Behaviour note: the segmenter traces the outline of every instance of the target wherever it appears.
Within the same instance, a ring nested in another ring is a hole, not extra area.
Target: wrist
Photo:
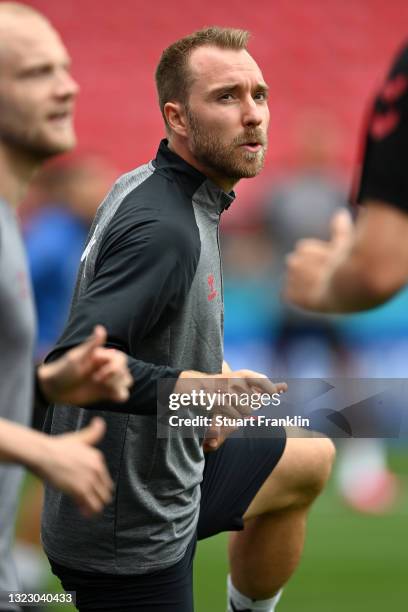
[[[51,366],[47,364],[41,364],[36,371],[36,392],[39,396],[41,401],[47,402],[47,401],[52,399],[52,391],[50,382],[52,373],[50,369]]]
[[[35,439],[32,442],[24,460],[22,461],[26,467],[28,469],[42,479],[45,473],[45,464],[49,459],[52,452],[52,446],[50,438],[44,434],[37,432],[31,432],[35,435]]]
[[[314,311],[319,312],[323,314],[331,312],[330,299],[330,293],[328,285],[326,285],[320,289],[319,293],[315,295],[313,301],[311,305],[311,310]]]
[[[58,401],[58,395],[61,390],[57,388],[61,385],[61,374],[64,370],[61,368],[63,357],[54,362],[40,365],[37,369],[37,378],[36,393],[39,393],[41,401],[46,405],[54,401]]]
[[[201,379],[205,379],[210,377],[212,375],[205,373],[201,372],[192,370],[183,370],[180,374],[176,383],[174,387],[174,392],[179,393],[190,393],[193,389],[204,389],[205,385],[199,381]]]
[[[227,374],[232,372],[232,370],[228,363],[224,360],[222,366],[222,374]]]
[[[333,280],[336,267],[333,267],[328,273],[324,281],[321,285],[319,292],[315,300],[315,310],[316,310],[324,314],[331,314],[338,311],[338,302],[336,298],[336,293],[334,284]]]
[[[41,364],[36,368],[35,373],[35,401],[44,407],[47,407],[52,398],[52,395],[50,385],[50,374],[49,365]]]

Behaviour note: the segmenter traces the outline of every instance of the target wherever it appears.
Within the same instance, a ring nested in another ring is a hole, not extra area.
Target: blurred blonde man
[[[26,426],[30,420],[34,371],[32,360],[35,320],[31,292],[16,212],[32,177],[46,159],[71,149],[75,143],[72,121],[73,107],[78,88],[69,71],[69,57],[57,33],[43,16],[27,6],[7,2],[0,4],[0,331],[2,349],[0,359],[0,591],[3,595],[0,610],[12,610],[16,608],[4,594],[19,589],[10,552],[18,493],[22,472],[14,463],[22,464],[74,498],[83,514],[88,515],[100,511],[111,498],[113,485],[101,453],[93,447],[104,435],[105,423],[97,418],[82,431],[54,438],[29,430]],[[125,356],[120,352],[104,348],[107,330],[97,325],[90,337],[53,364],[39,366],[36,375],[36,393],[44,402],[60,400],[76,403],[87,403],[99,400],[122,401],[126,399],[131,381]]]

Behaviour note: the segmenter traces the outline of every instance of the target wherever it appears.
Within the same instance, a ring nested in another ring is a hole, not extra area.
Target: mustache
[[[259,129],[256,129],[247,131],[242,135],[237,137],[233,140],[232,144],[237,146],[245,144],[249,142],[255,142],[263,146],[267,146],[267,137],[264,131]]]

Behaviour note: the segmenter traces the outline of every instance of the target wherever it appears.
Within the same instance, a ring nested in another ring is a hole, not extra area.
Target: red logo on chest
[[[208,275],[207,280],[209,288],[208,301],[212,301],[218,294],[217,290],[214,287],[214,285],[215,279],[213,274],[209,274],[211,275]]]

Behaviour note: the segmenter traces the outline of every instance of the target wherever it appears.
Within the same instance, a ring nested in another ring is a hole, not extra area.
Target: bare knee
[[[266,513],[309,506],[324,488],[330,475],[335,455],[335,447],[330,439],[323,437],[288,437],[285,450],[278,464],[259,491],[246,512],[244,518],[248,519]]]
[[[293,484],[296,491],[299,503],[307,503],[313,501],[323,490],[329,478],[333,464],[336,452],[335,446],[329,438],[322,437],[320,438],[297,438],[294,447],[294,453],[298,455],[293,461]]]

